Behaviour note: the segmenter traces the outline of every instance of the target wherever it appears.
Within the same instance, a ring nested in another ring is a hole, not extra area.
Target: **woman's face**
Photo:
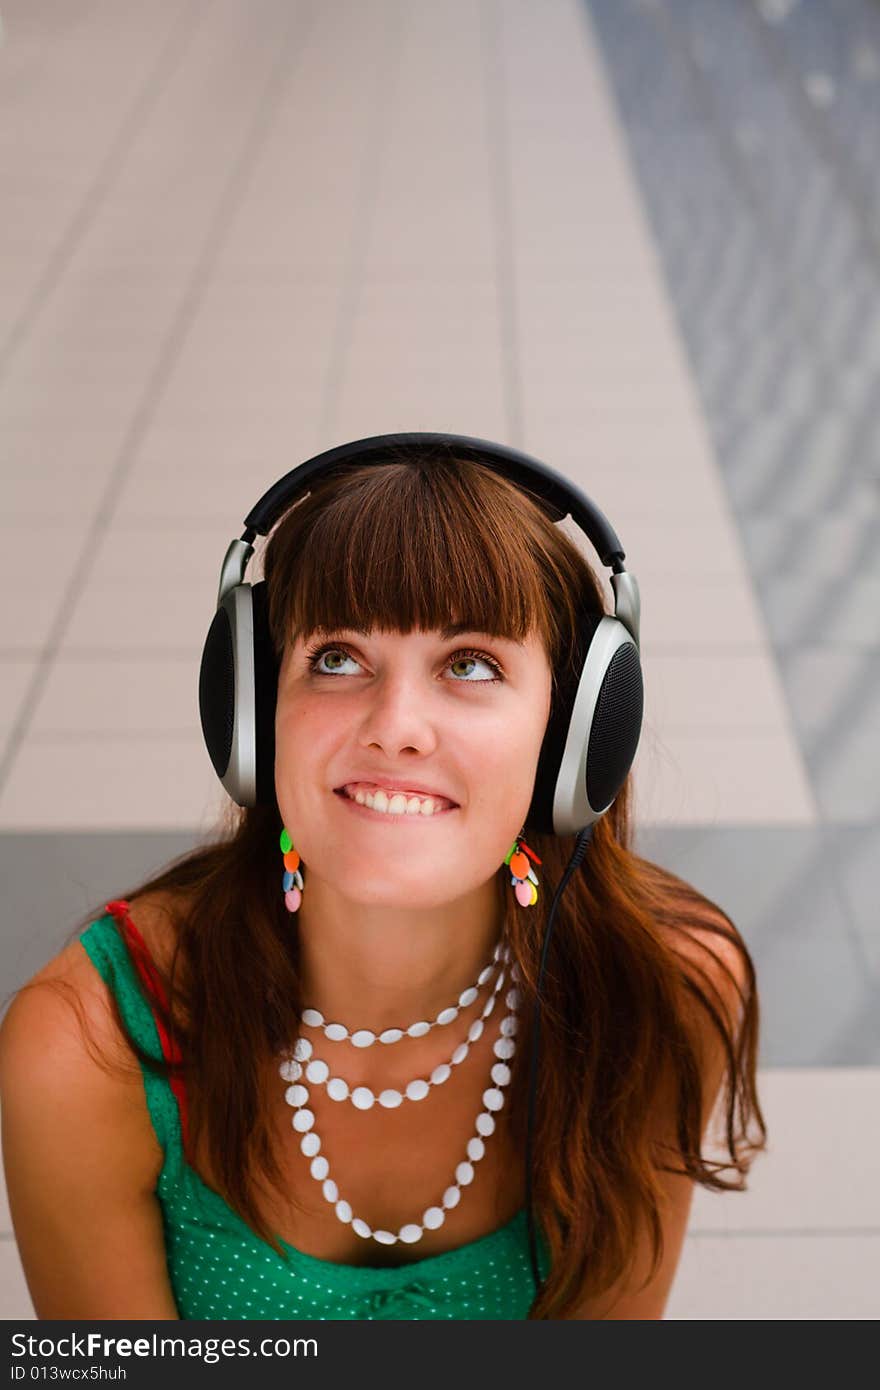
[[[308,872],[325,880],[355,902],[405,908],[438,906],[484,884],[499,868],[524,822],[531,798],[537,761],[550,709],[551,671],[541,639],[533,634],[522,644],[470,631],[446,637],[439,631],[341,631],[288,645],[280,670],[276,719],[276,789],[280,812]],[[400,798],[386,811],[359,804],[340,790],[345,786],[353,793],[381,788]],[[421,805],[432,790],[455,807],[428,815]],[[409,808],[405,815],[389,814],[403,804]]]

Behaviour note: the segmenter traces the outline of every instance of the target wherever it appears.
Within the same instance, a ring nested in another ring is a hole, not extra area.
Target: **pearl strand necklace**
[[[490,978],[499,959],[506,960],[508,956],[508,949],[500,940],[495,949],[491,962],[481,971],[475,984],[464,990],[460,995],[456,1005],[443,1009],[431,1023],[421,1019],[404,1029],[390,1027],[377,1036],[371,1029],[357,1029],[350,1032],[345,1025],[333,1022],[327,1023],[322,1013],[314,1008],[303,1009],[301,1020],[306,1026],[323,1029],[326,1038],[333,1042],[349,1040],[355,1047],[364,1048],[374,1045],[377,1041],[389,1045],[400,1041],[405,1037],[421,1037],[437,1026],[447,1026],[457,1018],[460,1010],[466,1008],[476,1000],[479,990]]]
[[[453,1067],[461,1064],[468,1055],[471,1046],[482,1034],[486,1021],[494,1010],[498,995],[505,982],[505,969],[501,967],[492,993],[479,1018],[471,1024],[465,1041],[457,1046],[449,1062],[434,1067],[429,1080],[417,1078],[406,1084],[403,1091],[387,1088],[377,1095],[370,1087],[358,1086],[352,1090],[343,1078],[331,1075],[328,1062],[314,1056],[311,1041],[299,1038],[292,1053],[282,1063],[278,1070],[283,1079],[292,1082],[285,1093],[286,1102],[295,1109],[305,1105],[308,1093],[302,1079],[305,1071],[305,1081],[317,1085],[326,1085],[328,1096],[335,1101],[349,1100],[357,1109],[368,1110],[377,1102],[387,1109],[396,1108],[406,1099],[413,1101],[424,1099],[429,1093],[431,1087],[443,1084],[452,1074]],[[505,995],[508,1008],[515,1008],[520,998],[514,988]]]
[[[302,1086],[305,1097],[302,1105],[296,1107],[292,1120],[293,1128],[304,1134],[299,1144],[304,1155],[311,1158],[310,1174],[321,1186],[324,1199],[332,1205],[337,1219],[344,1224],[350,1224],[358,1236],[385,1245],[401,1242],[411,1244],[421,1239],[425,1231],[437,1229],[444,1224],[447,1212],[460,1204],[461,1188],[474,1180],[474,1166],[485,1154],[485,1141],[495,1130],[494,1113],[502,1108],[504,1101],[503,1089],[510,1081],[511,1069],[506,1063],[514,1055],[517,1024],[518,991],[512,990],[516,997],[501,1025],[493,1050],[499,1060],[491,1069],[492,1086],[482,1093],[484,1109],[476,1118],[476,1132],[466,1146],[466,1158],[455,1168],[455,1181],[444,1190],[440,1205],[427,1208],[420,1221],[406,1223],[395,1233],[384,1229],[374,1230],[361,1218],[354,1215],[351,1204],[340,1196],[337,1184],[331,1177],[329,1162],[321,1152],[321,1140],[314,1128],[314,1114],[308,1107],[308,1087]]]

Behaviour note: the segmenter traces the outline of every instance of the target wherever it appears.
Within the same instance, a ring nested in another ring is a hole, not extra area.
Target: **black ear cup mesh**
[[[639,740],[643,715],[643,680],[638,650],[633,642],[621,644],[612,658],[599,692],[591,729],[588,752],[586,791],[591,806],[597,810],[603,809],[613,801],[624,782],[634,759]]]
[[[226,611],[220,607],[216,612],[210,627],[203,651],[199,680],[199,704],[202,728],[209,754],[216,773],[222,778],[228,767],[232,744],[234,713],[234,684],[232,638],[230,626]]]
[[[260,581],[252,587],[256,732],[256,781],[257,803],[271,805],[276,803],[274,773],[275,747],[274,728],[278,678],[278,666],[270,635],[268,619],[268,599],[265,581]]]

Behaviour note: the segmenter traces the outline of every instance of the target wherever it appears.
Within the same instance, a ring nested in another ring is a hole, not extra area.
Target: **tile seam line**
[[[0,388],[16,353],[23,343],[57,288],[67,268],[113,186],[133,142],[183,58],[199,17],[205,9],[207,0],[196,0],[189,7],[183,9],[161,49],[159,55],[132,106],[122,123],[122,127],[52,254],[44,271],[0,348]]]
[[[319,451],[332,434],[345,379],[352,338],[352,328],[356,321],[364,286],[370,282],[364,272],[370,233],[375,222],[376,202],[387,150],[393,100],[397,93],[406,31],[406,10],[401,0],[397,0],[386,19],[386,40],[391,40],[390,52],[386,51],[384,63],[378,64],[371,120],[361,148],[371,152],[361,160],[361,173],[352,220],[353,230],[340,292],[325,374],[314,447]]]
[[[300,6],[289,5],[287,34],[280,46],[238,154],[220,195],[191,278],[156,356],[156,360],[112,467],[110,477],[88,529],[84,529],[82,547],[48,637],[39,649],[35,670],[19,706],[19,713],[11,728],[0,763],[0,799],[31,722],[33,712],[48,679],[49,670],[91,571],[96,543],[112,522],[114,509],[133,464],[137,448],[163,394],[194,319],[230,223],[231,212],[256,167],[255,152],[277,110],[282,93],[299,69],[299,59],[316,16],[317,0],[312,0],[304,15]],[[290,51],[297,39],[301,42],[299,53],[289,62]]]
[[[513,447],[523,448],[523,426],[520,336],[513,249],[515,233],[511,198],[512,178],[507,126],[509,115],[505,40],[506,32],[498,0],[482,0],[479,13],[483,71],[486,75],[484,111],[487,137],[488,172],[493,238],[495,249],[495,283],[498,307],[498,323],[503,409],[509,442]]]

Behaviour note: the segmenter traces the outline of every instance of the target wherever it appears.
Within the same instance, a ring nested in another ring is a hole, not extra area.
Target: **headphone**
[[[553,898],[547,920],[537,977],[529,1085],[525,1172],[529,1251],[536,1296],[542,1288],[533,1205],[533,1142],[541,1026],[542,985],[557,908],[569,879],[584,859],[596,823],[611,807],[632,765],[639,740],[643,714],[643,682],[639,651],[640,600],[637,579],[624,568],[625,552],[606,517],[585,493],[546,465],[506,446],[470,437],[436,433],[404,433],[369,437],[323,452],[290,471],[265,493],[245,519],[245,535],[230,544],[222,565],[216,611],[203,649],[199,686],[200,720],[212,764],[228,794],[240,805],[274,804],[274,724],[278,671],[270,634],[265,580],[251,586],[243,581],[256,534],[265,536],[298,494],[318,479],[366,465],[406,459],[465,458],[505,476],[533,496],[554,522],[570,514],[609,569],[615,598],[615,616],[578,611],[572,661],[553,696],[524,830],[559,836],[577,835],[577,842]]]
[[[213,767],[230,797],[241,806],[274,805],[274,727],[278,666],[269,632],[266,583],[243,582],[256,535],[266,536],[290,504],[320,479],[356,468],[408,459],[465,458],[499,473],[527,491],[555,522],[570,514],[609,569],[615,600],[614,616],[579,611],[573,657],[555,690],[537,765],[533,793],[523,830],[568,837],[594,825],[613,803],[630,770],[638,746],[643,716],[643,682],[639,651],[640,600],[637,579],[624,566],[625,553],[610,522],[587,495],[544,463],[500,444],[466,436],[419,432],[371,436],[322,452],[288,472],[263,495],[245,519],[243,536],[229,545],[221,569],[216,611],[205,641],[200,667],[199,702],[202,729]]]

